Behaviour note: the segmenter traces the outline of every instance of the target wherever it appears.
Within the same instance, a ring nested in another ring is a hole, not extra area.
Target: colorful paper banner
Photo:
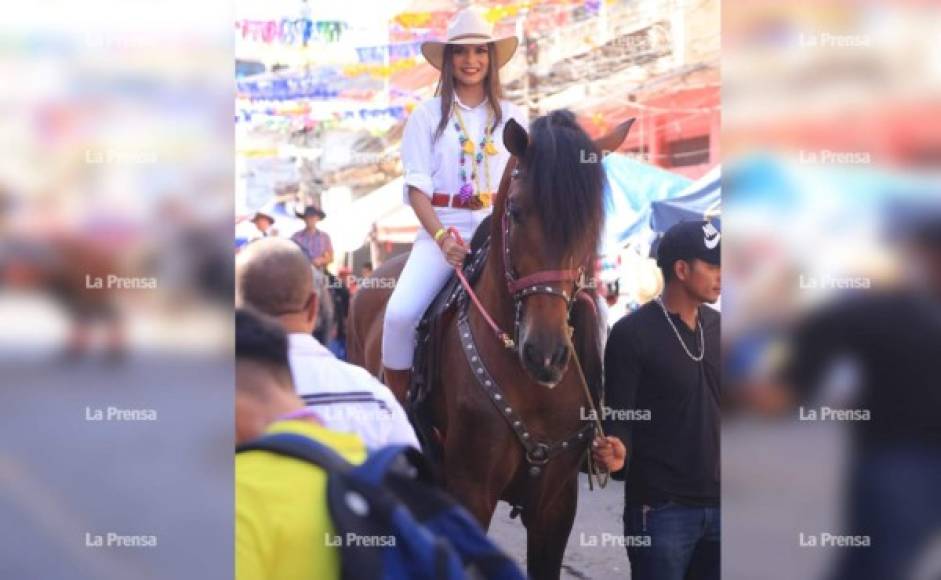
[[[347,22],[337,21],[316,21],[306,18],[293,19],[283,18],[279,20],[241,20],[236,22],[236,28],[241,34],[243,39],[270,44],[274,43],[306,45],[311,41],[320,42],[339,42],[343,33],[348,27]]]

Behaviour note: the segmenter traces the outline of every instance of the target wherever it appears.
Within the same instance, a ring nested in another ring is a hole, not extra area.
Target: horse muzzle
[[[541,345],[534,341],[524,340],[521,346],[520,353],[521,361],[526,372],[537,382],[549,388],[555,387],[562,378],[569,362],[571,352],[569,346],[564,342],[553,342],[551,346]]]

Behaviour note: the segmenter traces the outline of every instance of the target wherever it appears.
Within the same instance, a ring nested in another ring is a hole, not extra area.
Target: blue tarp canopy
[[[629,238],[645,231],[650,223],[652,202],[674,198],[692,183],[690,179],[617,153],[613,153],[606,156],[603,162],[608,184],[606,191],[607,197],[604,247],[602,251],[623,247]]]
[[[681,221],[709,219],[721,231],[721,169],[717,166],[701,178],[690,185],[675,197],[652,202],[650,224],[651,229],[659,234],[663,233],[673,225]]]

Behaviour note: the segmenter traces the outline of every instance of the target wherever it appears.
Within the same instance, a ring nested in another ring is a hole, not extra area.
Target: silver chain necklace
[[[698,357],[693,355],[688,348],[677,329],[660,297],[657,297],[656,300],[664,314],[665,317],[686,354],[695,362],[701,362],[703,359],[705,351],[704,336],[701,319],[701,313],[697,318],[697,325],[699,330],[701,351]]]

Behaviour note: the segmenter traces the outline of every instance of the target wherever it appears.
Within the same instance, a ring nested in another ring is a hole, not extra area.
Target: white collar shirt
[[[451,118],[440,137],[435,141],[434,136],[441,118],[441,96],[423,102],[413,110],[406,124],[401,145],[401,153],[404,172],[404,203],[409,204],[409,186],[415,187],[430,197],[434,193],[457,194],[463,184],[459,174],[461,150],[458,130],[454,127],[456,116],[453,110],[459,110],[469,137],[478,148],[491,110],[486,99],[474,107],[468,107],[455,96]],[[524,110],[510,101],[501,100],[502,120],[493,133],[493,141],[497,151],[497,155],[484,155],[484,162],[489,164],[490,181],[488,186],[483,165],[479,168],[478,183],[484,192],[496,193],[509,155],[502,141],[502,131],[508,119],[512,118],[528,129],[528,119]],[[465,169],[468,180],[472,182],[471,175],[472,155],[466,155]],[[468,210],[436,207],[437,212],[465,212]],[[490,212],[489,208],[480,211]]]
[[[297,393],[330,430],[353,433],[361,437],[368,449],[373,450],[391,444],[404,444],[420,449],[416,435],[403,409],[390,390],[364,369],[341,361],[309,334],[293,333],[288,335],[289,345],[289,361]]]

